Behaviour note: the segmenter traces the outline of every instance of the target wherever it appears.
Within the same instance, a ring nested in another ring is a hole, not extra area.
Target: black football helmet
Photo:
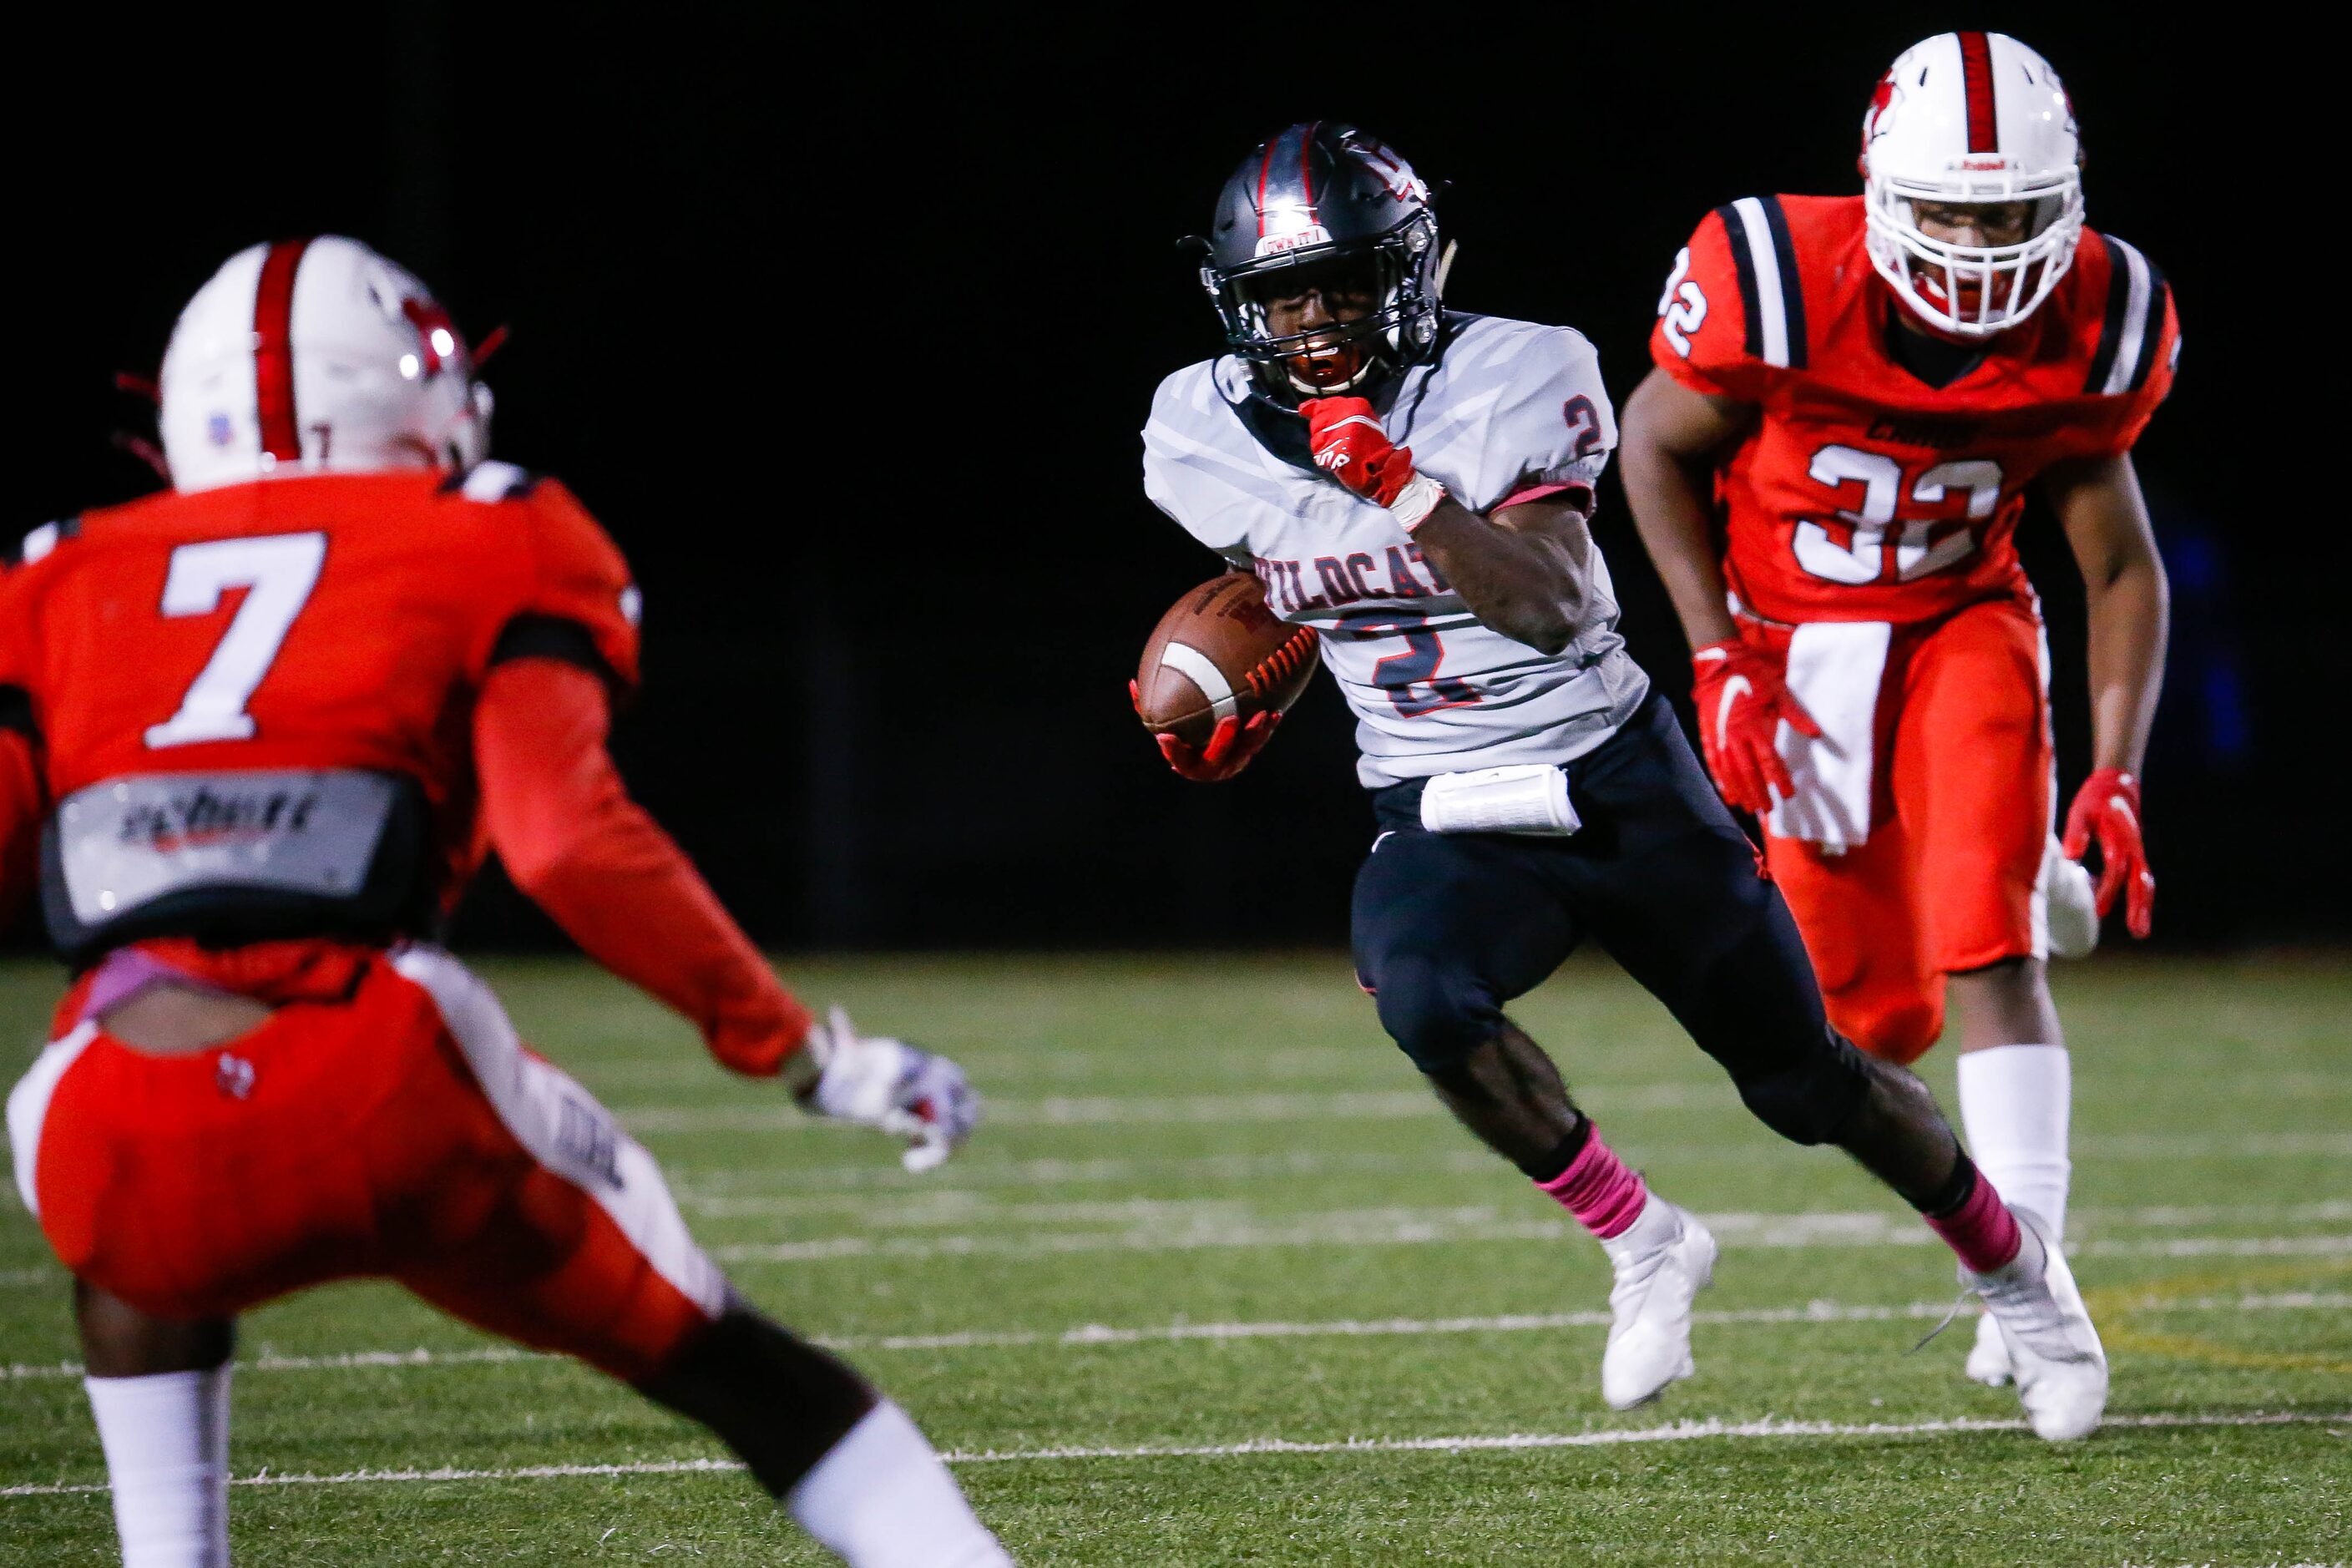
[[[1292,125],[1255,148],[1223,185],[1212,233],[1202,241],[1202,281],[1224,326],[1228,347],[1251,367],[1258,395],[1286,410],[1320,395],[1370,395],[1381,382],[1432,353],[1440,332],[1441,247],[1429,188],[1401,156],[1371,134],[1346,123],[1320,121]],[[1376,300],[1375,309],[1358,320],[1280,336],[1270,331],[1265,305],[1320,283]]]

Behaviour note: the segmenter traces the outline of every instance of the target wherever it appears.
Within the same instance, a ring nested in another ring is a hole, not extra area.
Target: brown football
[[[1152,732],[1173,732],[1188,745],[1205,745],[1220,719],[1229,714],[1246,720],[1262,710],[1285,711],[1305,689],[1320,658],[1316,632],[1281,621],[1266,605],[1260,584],[1254,576],[1236,573],[1222,575],[1186,594],[1163,616],[1144,648],[1137,679],[1139,717]]]

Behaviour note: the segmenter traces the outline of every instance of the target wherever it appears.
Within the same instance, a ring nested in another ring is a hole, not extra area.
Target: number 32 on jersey
[[[2002,473],[1999,463],[1979,458],[1939,461],[1912,478],[1906,494],[1904,464],[1888,455],[1833,443],[1819,449],[1809,463],[1809,476],[1848,504],[1835,510],[1833,521],[1848,537],[1843,544],[1824,521],[1800,519],[1793,531],[1792,550],[1799,565],[1812,576],[1844,584],[1862,584],[1889,579],[1906,583],[1948,568],[1975,553],[1980,544],[1976,525],[1995,516],[2002,496]],[[1937,516],[1897,518],[1908,507],[1936,509]],[[1952,515],[1950,502],[1965,497],[1964,521]]]

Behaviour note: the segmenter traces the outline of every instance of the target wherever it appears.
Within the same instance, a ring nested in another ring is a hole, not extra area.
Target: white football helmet
[[[2044,300],[2071,264],[2084,225],[2079,141],[2070,99],[2049,63],[2024,44],[2000,33],[1958,32],[1929,37],[1901,55],[1880,83],[1864,117],[1861,169],[1864,177],[1868,252],[1875,268],[1906,304],[1933,329],[1962,338],[1989,338],[2023,321]],[[2031,202],[2025,238],[2013,244],[1970,246],[1949,243],[1926,234],[1913,212],[1916,200],[1941,204]]]
[[[415,276],[357,241],[336,236],[255,245],[231,258],[184,309],[169,343],[159,377],[162,437],[173,483],[180,491],[198,490],[277,474],[424,467],[467,469],[487,456],[491,400],[488,387],[475,380],[473,354],[442,307]]]

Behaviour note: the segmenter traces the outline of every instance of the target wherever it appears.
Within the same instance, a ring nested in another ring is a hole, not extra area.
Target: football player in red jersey
[[[2084,226],[2078,140],[2069,95],[2041,56],[2001,34],[1966,32],[1932,37],[1898,58],[1864,116],[1862,197],[1747,197],[1710,213],[1675,260],[1651,342],[1654,363],[1624,419],[1624,473],[1634,516],[1695,648],[1695,695],[1706,758],[1727,800],[1763,819],[1769,866],[1796,914],[1837,1026],[1874,1054],[1908,1063],[1942,1033],[1948,994],[1960,1002],[1960,1102],[1973,1153],[1998,1187],[2058,1239],[2067,1196],[2070,1067],[2044,974],[2048,954],[2085,952],[2119,898],[2134,936],[2147,934],[2155,887],[2141,844],[2138,778],[2164,662],[2168,588],[2129,454],[2171,382],[2180,338],[2168,286],[2139,250]],[[2053,838],[2053,772],[2043,627],[2012,539],[2029,489],[2038,485],[2065,530],[2087,587],[2095,768]],[[1967,1366],[1980,1382],[2008,1381],[2011,1350],[1987,1317]],[[2101,860],[2095,910],[2081,857],[2095,842]]]
[[[68,1268],[126,1565],[205,1568],[225,1563],[228,1365],[237,1312],[334,1279],[384,1277],[483,1330],[583,1360],[713,1429],[816,1536],[858,1565],[1007,1563],[912,1422],[845,1366],[756,1313],[691,1240],[654,1162],[575,1081],[523,1047],[492,993],[430,939],[488,850],[593,958],[693,1019],[724,1066],[784,1082],[810,1110],[908,1137],[910,1166],[934,1164],[971,1129],[977,1102],[951,1062],[810,1016],[784,989],[672,841],[629,798],[604,749],[611,706],[635,685],[638,595],[618,551],[565,489],[485,458],[488,398],[452,324],[415,278],[350,239],[258,245],[232,258],[183,312],[163,366],[162,421],[173,490],[34,531],[0,588],[0,896],[11,904],[37,880],[50,939],[75,972],[48,1046],[7,1102],[17,1186]]]

